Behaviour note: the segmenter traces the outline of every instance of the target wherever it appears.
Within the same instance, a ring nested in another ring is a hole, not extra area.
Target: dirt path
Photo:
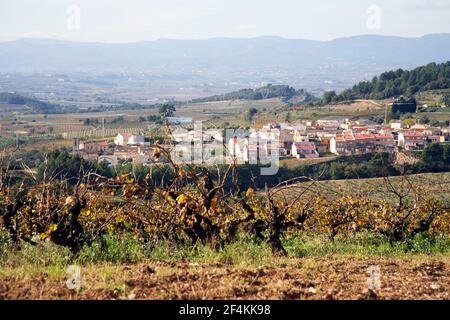
[[[182,262],[174,263],[162,262],[125,266],[95,266],[82,269],[81,290],[78,292],[67,289],[65,275],[53,276],[43,273],[32,276],[8,276],[0,270],[0,299],[450,299],[450,261],[443,259],[365,259],[340,257],[338,258],[290,259],[270,266],[255,268],[234,267],[222,264],[209,264]],[[369,291],[367,281],[377,286],[377,270],[379,266],[379,287]]]

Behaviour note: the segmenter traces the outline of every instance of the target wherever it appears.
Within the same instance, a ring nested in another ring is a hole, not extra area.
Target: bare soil
[[[271,265],[256,267],[238,267],[225,264],[188,262],[152,262],[134,265],[106,266],[93,266],[82,268],[81,288],[79,291],[69,290],[66,285],[66,277],[63,272],[58,275],[44,272],[32,275],[8,275],[0,270],[0,299],[226,299],[315,299],[450,299],[450,261],[446,258],[397,259],[373,258],[367,259],[351,257],[327,257],[323,258],[285,259]],[[380,266],[380,288],[368,289],[369,266]]]

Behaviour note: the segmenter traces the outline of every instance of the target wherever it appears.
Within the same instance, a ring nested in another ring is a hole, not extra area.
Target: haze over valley
[[[399,68],[409,69],[432,62],[443,62],[447,60],[450,49],[450,34],[433,34],[417,38],[408,38],[370,35],[341,38],[330,41],[317,41],[271,37],[243,38],[217,38],[206,40],[162,40],[120,44],[87,42],[76,42],[40,39],[24,39],[0,43],[0,92],[18,92],[49,100],[68,99],[92,101],[122,100],[142,103],[157,102],[163,100],[186,100],[229,92],[238,89],[259,87],[268,84],[286,84],[299,88],[303,88],[316,95],[328,90],[343,90],[362,80],[368,80],[382,72]]]

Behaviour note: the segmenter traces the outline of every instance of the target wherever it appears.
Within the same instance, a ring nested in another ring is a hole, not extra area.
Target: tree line
[[[10,104],[17,105],[24,105],[30,108],[33,112],[38,113],[64,113],[67,108],[60,105],[42,101],[32,98],[26,97],[18,94],[12,93],[8,93],[4,92],[0,94],[0,103]]]
[[[328,91],[323,94],[319,104],[325,104],[336,103],[345,101],[349,101],[357,99],[374,99],[376,100],[389,98],[402,95],[411,96],[421,91],[424,91],[450,88],[450,62],[440,63],[442,64],[433,63],[419,67],[411,71],[400,69],[383,73],[379,76],[374,77],[371,81],[364,81],[354,85],[351,89],[347,89],[338,94],[334,91]]]
[[[315,97],[304,89],[296,89],[290,86],[286,85],[273,85],[269,84],[269,85],[262,87],[254,89],[243,89],[236,91],[220,95],[216,95],[209,97],[194,99],[190,102],[195,103],[200,103],[217,101],[236,100],[260,100],[274,98],[281,98],[286,102],[295,97],[302,96],[304,102],[309,102],[315,99]]]

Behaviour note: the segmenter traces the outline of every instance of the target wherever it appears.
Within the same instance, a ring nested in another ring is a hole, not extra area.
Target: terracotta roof
[[[125,138],[129,138],[134,134],[130,133],[118,133],[121,135]]]
[[[421,132],[414,131],[410,131],[408,132],[403,132],[404,137],[423,137],[423,133]]]
[[[297,150],[315,150],[316,148],[315,144],[310,142],[298,142],[294,143],[294,145]]]
[[[365,140],[374,139],[375,137],[375,135],[373,134],[357,134],[353,137],[355,137],[355,140]]]
[[[379,139],[394,139],[394,136],[391,134],[356,134],[354,135],[350,135],[336,136],[335,138],[336,142],[356,141],[356,140],[360,141],[364,140]]]
[[[375,134],[375,138],[380,139],[394,139],[394,136],[391,134]]]

